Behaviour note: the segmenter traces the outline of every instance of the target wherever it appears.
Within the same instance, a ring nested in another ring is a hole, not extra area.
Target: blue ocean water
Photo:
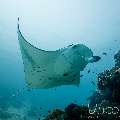
[[[116,52],[120,49],[120,8],[119,10],[120,1],[118,0],[114,1],[110,0],[103,1],[105,0],[98,1],[92,0],[93,1],[83,0],[71,0],[67,1],[62,0],[54,1],[56,0],[48,1],[50,0],[40,1],[36,0],[28,1],[29,0],[23,1],[24,0],[18,1],[14,0],[10,1],[5,0],[0,2],[0,65],[0,111],[7,112],[19,113],[20,115],[27,116],[31,115],[29,119],[35,119],[40,115],[38,114],[46,115],[47,111],[56,108],[63,108],[72,102],[79,104],[88,104],[87,98],[95,91],[97,90],[96,82],[97,80],[97,74],[101,72],[114,66],[114,62],[113,57]],[[80,73],[84,75],[81,79],[79,87],[72,86],[62,86],[50,89],[45,90],[41,89],[29,89],[25,82],[24,68],[21,54],[19,46],[19,42],[17,36],[17,20],[18,16],[20,19],[20,29],[27,41],[39,48],[46,50],[54,50],[65,47],[73,43],[73,44],[82,43],[91,48],[94,54],[99,56],[102,58],[98,63],[88,64],[86,68]],[[102,55],[103,51],[107,53],[107,55]],[[91,81],[95,81],[95,85],[92,84]],[[24,111],[29,111],[29,115],[27,112]],[[1,120],[5,120],[2,117]],[[87,71],[90,70],[90,73]]]

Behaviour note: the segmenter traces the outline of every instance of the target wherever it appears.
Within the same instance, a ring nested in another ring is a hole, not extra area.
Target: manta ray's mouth
[[[97,62],[102,58],[98,56],[93,56],[88,59],[89,63]]]

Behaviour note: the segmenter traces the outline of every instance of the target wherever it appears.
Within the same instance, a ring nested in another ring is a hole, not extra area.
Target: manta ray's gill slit
[[[71,45],[66,46],[69,47],[70,47],[74,45],[75,44],[71,44]]]

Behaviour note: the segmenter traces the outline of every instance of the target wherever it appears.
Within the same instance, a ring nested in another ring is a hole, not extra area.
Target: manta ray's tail
[[[17,24],[17,30],[20,30],[19,29],[19,16],[18,18],[17,21],[18,19]],[[17,32],[18,32],[19,31],[17,31]]]

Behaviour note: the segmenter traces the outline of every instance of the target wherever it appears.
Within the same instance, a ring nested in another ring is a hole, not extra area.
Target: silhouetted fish
[[[88,70],[88,73],[90,73],[90,70]]]
[[[101,53],[104,55],[107,55],[107,53],[105,52]]]
[[[92,85],[95,85],[95,82],[93,81],[91,81]]]

